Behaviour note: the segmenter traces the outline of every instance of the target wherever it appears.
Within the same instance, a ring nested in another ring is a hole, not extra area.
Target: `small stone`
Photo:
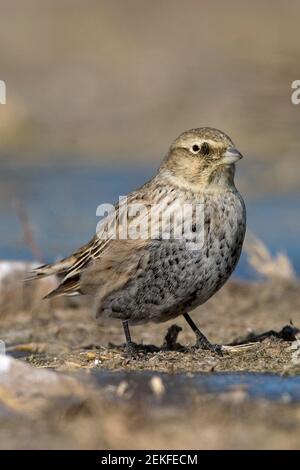
[[[160,397],[165,394],[165,387],[161,378],[162,377],[157,376],[153,376],[150,381],[149,383],[150,387],[153,392],[155,396]]]
[[[121,397],[124,396],[125,393],[128,389],[128,383],[125,381],[121,381],[123,382],[120,382],[117,388],[116,392],[117,396]]]
[[[89,351],[85,353],[85,356],[88,358],[86,359],[90,359],[92,360],[96,358],[96,352],[90,351]]]

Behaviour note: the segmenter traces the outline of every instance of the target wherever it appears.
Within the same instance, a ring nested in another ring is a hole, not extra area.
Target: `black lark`
[[[211,344],[191,319],[189,312],[204,303],[220,289],[231,275],[240,257],[246,226],[246,213],[244,201],[234,185],[235,164],[242,156],[228,136],[219,130],[207,127],[189,130],[181,134],[172,144],[156,175],[143,186],[129,195],[126,202],[129,207],[137,203],[143,205],[143,216],[129,211],[124,214],[122,202],[115,206],[114,233],[106,229],[97,233],[92,240],[70,256],[54,264],[38,267],[33,274],[34,279],[56,274],[62,279],[59,286],[46,297],[64,294],[91,294],[94,298],[95,317],[103,316],[120,319],[123,323],[128,349],[134,350],[128,325],[152,321],[161,323],[182,314],[196,335],[196,347],[220,352],[223,347]],[[143,226],[139,236],[128,236],[129,230],[137,221]],[[169,231],[161,227],[165,217],[170,220]],[[153,207],[160,208],[159,217],[155,217]],[[120,236],[120,227],[124,235]],[[111,220],[107,225],[112,226]]]

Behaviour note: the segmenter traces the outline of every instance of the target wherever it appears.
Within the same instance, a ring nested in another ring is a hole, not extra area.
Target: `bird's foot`
[[[197,349],[208,350],[212,352],[216,353],[221,356],[225,353],[231,354],[238,353],[242,353],[251,350],[255,349],[257,347],[257,343],[249,343],[235,346],[227,345],[212,344],[207,340],[202,341],[204,340],[202,338],[198,338],[194,347],[194,349]]]
[[[206,338],[201,337],[197,337],[196,344],[194,345],[194,349],[197,349],[208,350],[212,352],[216,353],[221,356],[223,355],[224,350],[224,346],[222,345],[210,343]]]
[[[148,354],[155,353],[159,351],[160,350],[157,346],[151,345],[147,345],[139,344],[132,342],[128,342],[125,346],[125,355],[127,358],[134,359],[141,359]]]
[[[141,351],[139,347],[136,343],[132,342],[128,342],[125,346],[125,357],[129,359],[137,359],[140,357]]]

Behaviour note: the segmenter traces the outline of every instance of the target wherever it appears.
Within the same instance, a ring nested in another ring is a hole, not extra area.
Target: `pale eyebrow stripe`
[[[213,147],[221,147],[224,145],[223,142],[220,142],[209,139],[201,139],[201,141],[194,139],[196,140],[191,140],[188,142],[182,144],[187,147],[183,147],[185,148],[189,148],[191,146],[196,145],[200,145],[200,147],[203,143],[207,143]]]

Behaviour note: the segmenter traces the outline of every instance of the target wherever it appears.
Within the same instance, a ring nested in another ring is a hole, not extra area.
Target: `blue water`
[[[166,392],[162,399],[161,403],[172,404],[174,405],[187,403],[193,393],[212,393],[216,394],[238,390],[242,390],[249,399],[264,399],[276,401],[293,402],[300,401],[300,376],[288,377],[284,377],[273,374],[249,373],[250,372],[240,373],[194,373],[191,377],[184,374],[168,374],[146,371],[137,372],[133,371],[128,372],[122,371],[113,372],[104,370],[92,369],[91,374],[100,388],[112,385],[116,386],[122,381],[126,381],[131,392],[131,399],[137,402],[140,398],[143,402],[148,401],[153,401],[153,393],[149,385],[150,381],[153,376],[159,376],[165,386]]]
[[[32,254],[24,243],[20,223],[16,213],[15,200],[21,201],[28,214],[34,237],[46,260],[51,260],[69,254],[74,249],[88,241],[95,232],[98,219],[96,215],[96,207],[103,202],[115,202],[120,195],[124,195],[142,184],[154,174],[154,168],[146,167],[117,167],[109,169],[98,166],[79,167],[75,166],[70,168],[65,165],[57,165],[39,168],[6,168],[0,172],[0,218],[1,222],[0,241],[0,259],[32,259]],[[273,254],[281,250],[290,257],[296,270],[300,274],[300,220],[299,216],[300,194],[293,195],[263,196],[258,199],[246,200],[248,216],[248,228],[266,243]],[[235,275],[240,277],[251,278],[254,274],[249,267],[243,254]]]

